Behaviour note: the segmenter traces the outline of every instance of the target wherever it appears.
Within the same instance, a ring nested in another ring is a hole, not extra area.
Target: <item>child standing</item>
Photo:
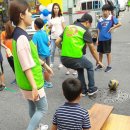
[[[11,22],[9,21],[7,21],[5,25],[5,29],[6,30],[2,31],[1,36],[1,45],[5,48],[6,52],[6,56],[9,64],[13,71],[14,72],[15,72],[14,69],[14,64],[12,52],[12,32],[14,31],[14,27],[13,27]],[[16,82],[15,78],[11,83],[11,84],[15,84]]]
[[[102,62],[103,56],[103,54],[106,54],[107,56],[107,66],[105,70],[105,72],[108,72],[112,70],[111,63],[111,32],[116,28],[120,27],[121,25],[118,21],[116,17],[112,15],[110,15],[110,10],[111,12],[110,5],[106,4],[102,7],[103,15],[104,16],[100,18],[97,26],[98,30],[98,38],[97,42],[98,46],[97,45],[97,50],[99,53],[99,61]],[[99,65],[96,65],[98,66],[94,69],[97,70],[101,69],[103,68]]]
[[[67,100],[67,102],[56,110],[56,114],[55,112],[53,119],[53,124],[51,130],[71,130],[69,129],[76,130],[86,130],[90,128],[90,121],[88,112],[84,109],[80,107],[79,103],[81,98],[82,90],[81,84],[79,80],[77,79],[71,78],[69,78],[65,80],[62,85],[63,93],[65,97]]]
[[[27,130],[36,130],[41,120],[44,116],[48,108],[48,106],[46,96],[44,89],[44,80],[42,72],[42,69],[41,64],[50,74],[54,74],[52,70],[45,62],[40,60],[37,51],[37,49],[32,40],[30,40],[29,36],[26,31],[25,31],[27,27],[31,25],[32,21],[31,14],[29,11],[29,6],[27,2],[25,1],[12,1],[10,4],[9,13],[11,22],[13,22],[13,23],[16,27],[13,33],[13,51],[14,63],[15,73],[17,84],[20,88],[22,93],[27,100],[29,105],[29,114],[31,119],[27,128]]]
[[[1,51],[1,39],[0,41],[0,91],[4,90],[5,86],[4,81],[4,77],[3,64],[3,59]]]
[[[49,39],[47,33],[43,30],[42,29],[44,25],[44,23],[42,19],[41,18],[37,18],[34,22],[34,25],[36,31],[38,31],[34,34],[33,39],[34,44],[36,45],[38,50],[38,54],[41,60],[45,61],[49,67],[50,65],[50,54],[49,43]],[[50,79],[49,81],[45,81],[44,87],[52,88],[51,87],[53,86],[51,82],[50,83]],[[45,69],[44,71],[46,71]]]

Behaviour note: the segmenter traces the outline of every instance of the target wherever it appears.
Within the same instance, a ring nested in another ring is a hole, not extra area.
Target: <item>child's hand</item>
[[[111,33],[114,29],[112,26],[108,32],[110,32]]]
[[[8,57],[12,56],[11,50],[8,48],[7,47],[6,52],[8,56]]]

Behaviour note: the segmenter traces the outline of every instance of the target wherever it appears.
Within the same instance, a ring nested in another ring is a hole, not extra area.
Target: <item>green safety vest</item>
[[[84,39],[83,41],[83,36],[86,30],[81,27],[74,25],[70,25],[66,27],[64,31],[63,36],[62,47],[61,56],[64,56],[72,58],[80,58],[84,55],[83,54],[82,50],[85,44]]]
[[[128,1],[128,6],[130,6],[130,1]]]
[[[17,44],[15,40],[13,40],[13,53],[14,61],[15,73],[17,84],[22,90],[23,90],[31,91],[32,89],[32,87],[27,78],[24,71],[23,71],[20,63],[18,57],[16,47]],[[36,65],[35,66],[31,68],[32,73],[37,86],[37,89],[39,89],[43,87],[44,85],[44,80],[43,76],[42,69],[39,59],[37,49],[35,45],[32,40],[30,42],[30,46],[32,57]]]

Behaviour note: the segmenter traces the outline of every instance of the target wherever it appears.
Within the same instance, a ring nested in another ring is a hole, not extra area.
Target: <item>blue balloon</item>
[[[43,20],[44,24],[45,24],[49,21],[46,19]]]
[[[48,16],[49,15],[49,11],[46,9],[45,8],[42,12],[42,13],[44,16]]]

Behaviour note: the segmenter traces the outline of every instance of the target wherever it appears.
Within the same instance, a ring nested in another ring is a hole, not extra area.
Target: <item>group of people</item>
[[[42,29],[43,25],[44,25],[43,21],[39,18],[34,21],[34,25],[37,32],[34,35],[31,40],[25,29],[31,25],[32,21],[31,14],[29,10],[29,4],[25,1],[14,1],[10,3],[9,11],[9,15],[10,19],[9,23],[13,23],[16,27],[10,32],[10,36],[5,38],[12,39],[12,49],[8,48],[5,43],[3,43],[7,53],[13,60],[13,66],[9,60],[8,60],[14,72],[16,78],[17,84],[28,103],[29,109],[30,121],[28,125],[27,130],[44,130],[46,126],[42,125],[39,125],[41,120],[44,116],[47,110],[48,110],[48,106],[45,92],[44,87],[48,86],[52,86],[51,80],[45,82],[45,76],[42,74],[46,72],[53,76],[53,72],[52,68],[54,63],[54,54],[56,46],[60,48],[60,60],[59,69],[64,65],[68,70],[72,69],[78,72],[78,79],[73,78],[69,78],[65,80],[62,84],[63,95],[64,95],[66,99],[66,103],[57,109],[54,115],[51,130],[61,130],[65,129],[88,130],[91,126],[88,112],[84,109],[80,107],[79,102],[82,96],[86,96],[87,94],[91,96],[98,92],[98,87],[95,86],[94,73],[93,64],[85,57],[87,45],[96,62],[97,66],[95,70],[101,69],[105,67],[102,63],[103,54],[107,55],[108,64],[104,72],[108,72],[113,68],[110,66],[111,60],[111,31],[120,26],[121,26],[116,17],[111,14],[110,6],[107,4],[102,7],[103,15],[99,20],[97,27],[98,28],[97,51],[94,46],[91,34],[89,30],[91,26],[93,20],[90,14],[86,13],[72,25],[65,26],[64,19],[61,12],[60,6],[56,3],[53,4],[52,13],[52,17],[49,23],[49,27],[51,30],[51,44],[49,41],[47,33]],[[85,81],[84,70],[85,69],[87,70],[88,84],[88,88]],[[50,53],[49,45],[53,46]],[[4,84],[1,84],[2,87],[1,90],[4,88]],[[98,51],[99,53],[99,57],[97,52]],[[1,68],[2,70],[2,63]],[[6,33],[7,36],[7,30]]]

